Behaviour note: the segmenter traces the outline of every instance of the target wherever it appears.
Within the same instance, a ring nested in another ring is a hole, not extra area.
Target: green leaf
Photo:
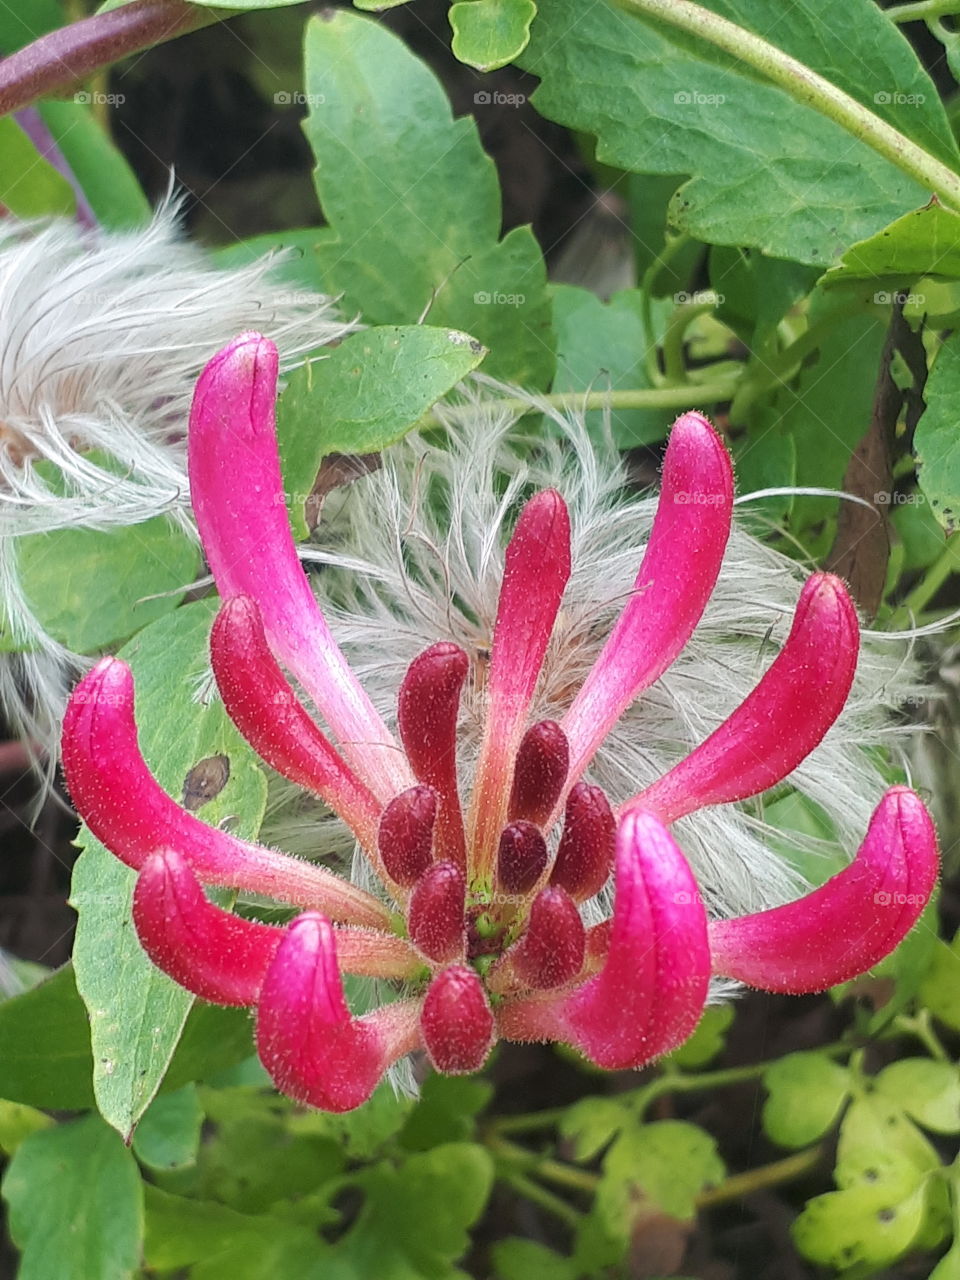
[[[929,1276],[929,1280],[960,1280],[960,1240],[957,1240],[949,1251],[938,1263]]]
[[[194,998],[152,965],[138,943],[129,910],[136,873],[122,864],[83,828],[78,841],[83,850],[74,870],[71,900],[79,915],[74,955],[77,985],[90,1014],[97,1105],[105,1119],[127,1137],[151,1101],[170,1062]],[[207,671],[207,639],[217,601],[206,600],[182,608],[144,629],[119,653],[133,668],[136,685],[136,713],[142,752],[163,787],[179,801],[188,771],[202,759],[223,753],[230,761],[230,776],[222,791],[201,808],[200,816],[213,826],[229,818],[232,830],[245,839],[256,835],[264,809],[266,783],[252,752],[233,727],[208,680],[198,701],[197,690]]]
[[[431,1074],[424,1082],[421,1093],[400,1134],[400,1143],[409,1150],[428,1150],[443,1143],[467,1140],[473,1136],[476,1116],[488,1103],[493,1093],[493,1086],[486,1080]]]
[[[143,1219],[142,1186],[135,1161],[119,1137],[97,1117],[88,1118],[35,1133],[22,1143],[12,1160],[3,1183],[3,1194],[9,1206],[10,1235],[23,1253],[18,1280],[121,1280],[132,1275],[139,1265]]]
[[[682,1221],[695,1217],[697,1196],[707,1187],[718,1183],[725,1175],[725,1165],[717,1154],[715,1141],[710,1134],[692,1124],[679,1121],[665,1120],[643,1125],[635,1124],[625,1129],[613,1144],[604,1160],[603,1174],[597,1194],[597,1206],[612,1236],[629,1231],[631,1218],[645,1198],[665,1214]]]
[[[194,1084],[188,1084],[180,1090],[156,1096],[140,1120],[133,1138],[133,1151],[140,1162],[155,1170],[178,1169],[193,1166],[196,1162],[204,1114]]]
[[[926,408],[917,425],[914,444],[918,465],[918,482],[936,517],[947,530],[952,532],[960,520],[960,432],[956,409],[960,395],[960,335],[952,334],[941,346],[932,367],[924,392]]]
[[[668,1057],[669,1062],[683,1069],[694,1069],[709,1063],[724,1047],[726,1032],[733,1021],[735,1011],[733,1005],[714,1005],[706,1008],[692,1036]]]
[[[960,215],[944,207],[935,200],[923,207],[907,213],[873,236],[851,246],[843,255],[839,264],[822,276],[822,285],[828,286],[853,280],[882,281],[894,289],[907,286],[924,276],[951,280],[960,278]],[[893,300],[887,292],[874,296],[874,301],[884,304]]]
[[[934,948],[929,971],[920,984],[919,994],[924,1005],[937,1019],[952,1029],[960,1031],[960,931],[949,945],[938,939]]]
[[[449,9],[449,20],[453,32],[452,51],[459,60],[483,72],[499,68],[514,60],[526,46],[530,37],[530,26],[538,10],[534,0],[460,0]]]
[[[541,8],[520,64],[542,79],[532,101],[547,118],[597,135],[597,159],[630,171],[691,176],[674,198],[671,213],[675,227],[709,243],[755,245],[771,256],[828,265],[852,242],[865,239],[928,198],[928,192],[848,132],[708,44],[603,3],[586,8],[576,0],[555,0]],[[871,0],[850,0],[838,25],[832,0],[798,0],[778,15],[774,37],[779,47],[824,76],[949,164],[956,164],[956,153],[937,91],[907,44]],[[715,0],[706,7],[762,36],[770,36],[770,10],[767,0]],[[857,57],[849,56],[849,30],[857,31]]]
[[[196,574],[200,555],[194,542],[167,518],[160,516],[142,523],[102,530],[68,528],[24,536],[17,543],[18,570],[24,593],[38,620],[54,638],[76,652],[87,654],[124,640],[143,627],[175,610]],[[0,647],[17,647],[18,638],[0,617]]]
[[[92,1064],[89,1026],[84,1007],[77,994],[72,966],[67,965],[29,991],[0,1004],[0,1042],[4,1046],[0,1058],[0,1096],[28,1105],[68,1110],[82,1109],[93,1105]]]
[[[498,1280],[577,1280],[578,1273],[571,1262],[550,1249],[534,1241],[515,1237],[508,1237],[493,1244],[491,1252]]]
[[[573,1144],[573,1158],[580,1161],[592,1160],[622,1130],[633,1122],[633,1111],[624,1101],[596,1096],[588,1096],[566,1109],[559,1123],[559,1130],[563,1138]]]
[[[456,331],[423,326],[385,326],[353,334],[322,358],[303,365],[291,376],[277,406],[277,428],[284,485],[296,537],[303,539],[309,534],[303,507],[310,496],[323,458],[333,453],[371,454],[397,441],[412,428],[435,403],[482,361],[485,348],[467,335]]]
[[[387,1081],[380,1084],[366,1103],[348,1113],[336,1114],[317,1111],[302,1111],[291,1117],[289,1125],[292,1132],[312,1134],[333,1139],[352,1160],[368,1161],[402,1130],[414,1107],[413,1099],[398,1095]]]
[[[0,53],[9,54],[32,42],[40,36],[62,25],[64,21],[63,7],[58,0],[21,0],[16,6],[10,5],[0,6]]]
[[[75,195],[70,183],[45,159],[39,154],[32,141],[11,116],[0,118],[0,201],[10,212],[23,219],[54,215],[72,216],[75,211]]]
[[[814,1142],[834,1126],[847,1097],[850,1086],[849,1071],[819,1052],[797,1052],[785,1056],[767,1068],[763,1078],[768,1094],[763,1110],[762,1119],[764,1130],[772,1140],[785,1147],[802,1147]]]
[[[30,1134],[49,1127],[54,1124],[53,1120],[43,1112],[20,1103],[0,1099],[0,1151],[9,1157]]]
[[[877,1093],[853,1101],[847,1111],[840,1128],[835,1175],[836,1184],[843,1189],[859,1186],[873,1187],[881,1184],[888,1193],[898,1197],[907,1196],[931,1172],[940,1167],[939,1157],[930,1143],[905,1116],[902,1102],[897,1105]]]
[[[955,1064],[922,1058],[899,1060],[881,1071],[875,1080],[875,1089],[893,1106],[898,1106],[923,1127],[937,1133],[950,1134],[960,1132],[960,1069]]]
[[[906,1199],[900,1200],[882,1186],[861,1185],[851,1189],[819,1195],[809,1202],[792,1227],[793,1239],[799,1251],[813,1263],[845,1270],[858,1266],[872,1269],[858,1274],[867,1274],[894,1261],[908,1250],[922,1227],[926,1211],[925,1187],[919,1185]]]
[[[529,227],[515,228],[501,241],[501,196],[494,163],[482,150],[476,125],[470,118],[454,120],[444,91],[432,72],[381,24],[342,8],[311,20],[307,27],[305,79],[311,110],[304,127],[317,161],[316,186],[330,228],[319,243],[319,263],[329,291],[345,294],[344,310],[359,309],[368,323],[415,324],[425,312],[430,324],[469,332],[489,349],[484,372],[531,386],[546,387],[554,369],[551,312],[542,255]]]
[[[129,228],[145,225],[151,218],[151,206],[128,162],[87,106],[75,101],[50,101],[38,104],[38,109],[101,224],[110,228]]]
[[[589,290],[569,285],[551,285],[557,341],[557,370],[552,389],[556,392],[587,390],[602,392],[609,389],[648,389],[651,385],[647,373],[645,355],[654,339],[645,335],[640,290],[624,290],[605,303]],[[610,429],[617,447],[625,449],[663,439],[676,412],[667,410],[612,409],[609,414]],[[598,436],[604,431],[604,413],[598,410],[586,414],[587,429]]]

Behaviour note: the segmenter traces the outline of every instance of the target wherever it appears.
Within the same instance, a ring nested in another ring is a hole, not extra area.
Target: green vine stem
[[[739,383],[740,373],[701,382],[687,382],[679,385],[651,388],[596,391],[575,391],[541,395],[535,403],[525,398],[504,398],[491,401],[482,407],[506,410],[523,414],[539,412],[542,405],[560,409],[586,411],[598,409],[687,409],[731,400]]]
[[[793,1181],[816,1168],[824,1156],[824,1146],[816,1146],[802,1151],[778,1161],[743,1173],[730,1176],[718,1185],[703,1192],[696,1198],[696,1206],[699,1211],[740,1199],[757,1191],[767,1189]]]
[[[951,1057],[932,1028],[930,1010],[922,1009],[914,1016],[902,1014],[894,1018],[892,1025],[897,1032],[911,1035],[920,1041],[934,1060],[950,1063]]]
[[[960,571],[960,532],[949,537],[938,557],[926,572],[922,580],[907,596],[890,617],[886,625],[886,630],[895,631],[910,627],[951,575]]]
[[[720,48],[782,89],[794,100],[833,120],[855,137],[860,139],[924,188],[936,194],[945,205],[960,213],[960,175],[842,90],[801,62],[752,32],[688,0],[617,0],[623,9],[674,27]]]
[[[663,338],[664,367],[667,385],[681,385],[689,382],[684,355],[684,339],[689,328],[699,316],[714,312],[718,303],[714,301],[681,303],[669,318]]]
[[[915,21],[920,21],[960,13],[960,0],[920,0],[920,3],[910,3],[889,8],[885,12],[885,16],[891,21],[898,24]]]
[[[47,34],[0,62],[0,115],[5,115],[29,105],[39,98],[67,89],[120,59],[222,19],[226,11],[208,9],[180,0],[136,0],[123,7],[88,17]]]

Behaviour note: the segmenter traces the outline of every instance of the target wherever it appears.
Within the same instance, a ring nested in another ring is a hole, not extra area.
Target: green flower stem
[[[782,89],[797,102],[813,108],[871,147],[921,186],[936,194],[944,204],[960,212],[960,175],[846,93],[804,64],[754,33],[688,0],[616,0],[623,9],[674,27],[720,48]]]
[[[776,1162],[729,1177],[716,1187],[704,1191],[697,1197],[696,1205],[699,1211],[741,1199],[757,1191],[781,1185],[799,1178],[819,1166],[824,1154],[824,1147],[818,1146],[800,1152]]]
[[[885,12],[885,16],[891,21],[898,24],[940,17],[960,13],[960,0],[920,0],[920,3],[910,3],[889,8]]]
[[[645,343],[645,366],[650,383],[655,387],[662,386],[665,380],[658,366],[656,334],[653,319],[652,305],[653,299],[653,287],[657,276],[662,269],[670,264],[680,251],[690,242],[690,237],[684,233],[669,237],[663,248],[644,273],[640,282],[641,318]]]
[[[668,385],[688,384],[689,380],[684,357],[684,341],[686,333],[690,326],[700,315],[710,313],[715,309],[716,303],[707,301],[698,303],[683,303],[677,307],[670,317],[664,334],[663,345],[665,380]]]
[[[559,1197],[522,1174],[511,1171],[503,1171],[500,1179],[526,1199],[538,1205],[564,1222],[575,1231],[582,1223],[583,1215]]]
[[[555,1127],[566,1113],[567,1108],[557,1107],[537,1112],[504,1117],[494,1122],[490,1129],[498,1135],[531,1132]]]
[[[226,11],[205,9],[181,0],[136,0],[120,8],[88,17],[47,34],[0,62],[0,115],[5,115],[29,105],[39,98],[67,89],[120,59],[222,19]]]
[[[933,1029],[929,1010],[923,1009],[915,1016],[899,1015],[893,1019],[892,1026],[896,1031],[911,1035],[920,1041],[934,1060],[945,1062],[951,1062],[950,1056]]]
[[[488,1133],[486,1145],[494,1158],[515,1165],[529,1173],[534,1173],[540,1177],[566,1187],[591,1194],[595,1193],[600,1181],[597,1175],[574,1167],[557,1160],[531,1152],[504,1138],[492,1126]]]
[[[948,538],[939,556],[929,568],[919,583],[907,596],[903,603],[896,608],[887,623],[887,629],[893,631],[907,628],[912,626],[916,617],[922,613],[925,607],[952,574],[960,571],[960,531]]]
[[[689,382],[679,385],[650,388],[583,392],[579,391],[555,393],[539,397],[540,401],[555,408],[585,411],[596,409],[686,409],[730,400],[739,384],[740,374],[699,382]],[[502,398],[479,407],[499,408],[522,414],[539,413],[538,406],[526,399]]]

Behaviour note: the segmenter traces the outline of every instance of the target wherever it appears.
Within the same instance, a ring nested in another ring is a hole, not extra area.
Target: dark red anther
[[[439,963],[462,957],[465,947],[465,879],[459,868],[451,862],[440,862],[426,870],[414,888],[408,911],[408,927],[411,940],[421,953],[429,959]]]
[[[547,850],[543,835],[533,823],[521,820],[509,824],[502,832],[499,845],[497,864],[497,887],[506,893],[521,895],[530,891],[540,878],[547,864]]]
[[[435,838],[438,856],[454,861],[462,868],[466,867],[464,828],[457,786],[456,741],[460,694],[469,666],[467,654],[455,644],[440,641],[412,661],[401,685],[398,702],[398,726],[402,742],[414,774],[420,782],[434,789],[439,801]]]
[[[586,933],[576,905],[566,891],[556,886],[548,886],[534,898],[526,932],[510,953],[515,974],[526,986],[542,990],[556,988],[576,977],[583,965],[586,941]]]
[[[428,786],[418,785],[403,792],[390,801],[381,817],[377,840],[379,854],[386,872],[394,882],[405,888],[412,887],[432,863],[432,841],[437,812],[437,796]]]
[[[420,1025],[426,1049],[435,1068],[439,1071],[452,1074],[469,1073],[480,1069],[488,1055],[494,1039],[495,1028],[494,1017],[480,978],[474,970],[464,965],[453,965],[435,976],[426,994],[420,1017]]]
[[[511,821],[522,819],[544,826],[561,794],[567,776],[569,761],[569,749],[566,736],[558,723],[552,721],[542,721],[528,729],[521,742],[516,758],[508,815]]]
[[[555,862],[549,882],[565,889],[576,902],[583,901],[597,893],[610,876],[615,852],[616,821],[606,796],[601,788],[580,782],[573,787],[567,801],[564,826]]]

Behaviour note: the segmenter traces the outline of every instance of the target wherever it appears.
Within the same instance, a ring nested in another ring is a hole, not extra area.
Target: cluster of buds
[[[118,659],[103,659],[77,687],[64,723],[63,764],[73,802],[95,835],[138,875],[133,910],[139,938],[154,963],[206,1001],[255,1007],[259,1056],[281,1091],[312,1106],[343,1112],[365,1101],[392,1062],[419,1048],[442,1073],[476,1072],[498,1038],[566,1042],[604,1069],[636,1068],[675,1048],[696,1028],[715,974],[777,993],[816,992],[863,972],[892,950],[914,925],[938,875],[935,833],[922,801],[905,786],[887,791],[852,862],[826,883],[799,900],[739,918],[712,920],[670,824],[701,807],[742,801],[780,782],[816,747],[843,708],[853,681],[859,646],[858,617],[841,580],[815,573],[802,589],[788,639],[751,694],[702,744],[656,782],[617,807],[584,777],[599,746],[624,711],[679,655],[700,619],[717,579],[730,529],[734,488],[729,454],[705,417],[687,412],[675,423],[666,453],[657,515],[630,597],[599,656],[561,718],[530,723],[534,694],[570,572],[570,524],[566,504],[554,489],[536,493],[523,507],[510,540],[489,655],[471,655],[450,641],[435,644],[413,660],[399,688],[395,738],[338,649],[299,561],[286,516],[274,426],[277,360],[272,342],[248,333],[210,362],[197,385],[188,437],[194,512],[223,604],[210,634],[212,667],[227,711],[247,741],[274,770],[320,797],[348,825],[384,887],[379,897],[319,866],[237,838],[179,807],[157,784],[138,750],[131,671]],[[468,788],[458,776],[458,721],[463,683],[482,660],[486,713],[478,761]],[[228,885],[280,900],[302,911],[282,927],[241,918],[212,903],[201,885]],[[397,1000],[357,1018],[342,991],[343,973],[371,976],[396,984]],[[588,928],[582,907],[613,877],[613,916]],[[310,716],[289,677],[314,702],[332,738]]]

